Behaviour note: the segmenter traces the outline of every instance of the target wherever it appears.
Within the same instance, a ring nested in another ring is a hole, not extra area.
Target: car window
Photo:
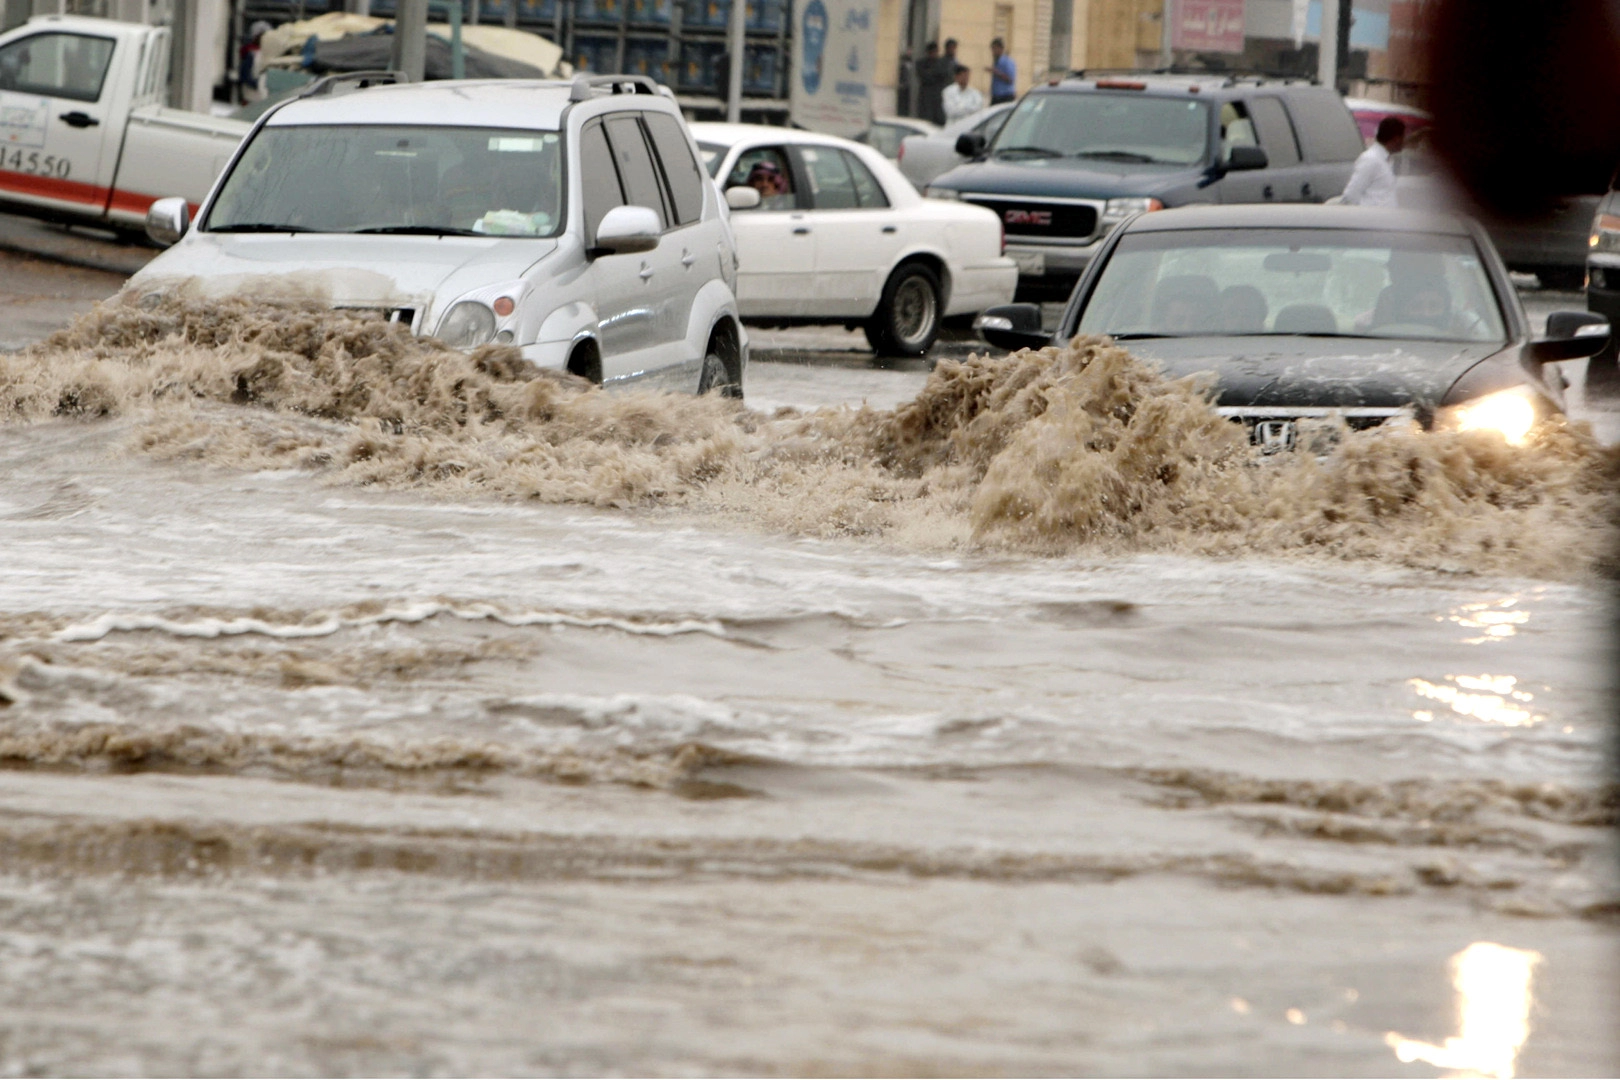
[[[685,225],[698,220],[702,216],[704,175],[697,164],[682,126],[674,117],[661,113],[645,113],[643,117],[668,184],[677,225]]]
[[[641,125],[633,115],[610,116],[604,123],[622,184],[626,203],[653,209],[658,215],[661,228],[667,228],[668,224],[661,191],[650,153],[642,133]],[[590,174],[586,172],[586,182],[590,183]]]
[[[1365,148],[1356,122],[1337,93],[1326,87],[1297,88],[1283,97],[1306,158],[1314,161],[1353,161]]]
[[[582,182],[586,237],[588,245],[594,245],[597,229],[601,221],[610,210],[625,203],[612,153],[601,123],[589,124],[583,131],[580,143],[579,164]]]
[[[112,39],[79,34],[47,33],[31,36],[15,41],[0,49],[0,89],[92,102],[100,99],[102,86],[115,44]]]
[[[275,225],[328,233],[436,231],[512,237],[555,236],[564,227],[561,136],[555,131],[419,125],[274,125],[261,128],[232,167],[208,216],[206,230],[271,231]]]
[[[845,162],[843,153],[836,148],[826,147],[800,146],[797,152],[804,163],[811,190],[812,204],[817,209],[852,209],[860,206],[853,179]]]
[[[1220,156],[1222,161],[1228,160],[1233,146],[1258,146],[1258,140],[1253,123],[1241,102],[1232,101],[1222,104],[1220,117],[1221,127],[1221,145]]]
[[[1346,230],[1225,229],[1142,233],[1124,237],[1103,268],[1079,318],[1079,334],[1180,336],[1294,334],[1500,343],[1505,339],[1503,319],[1480,256],[1469,237],[1436,234],[1363,232]]]
[[[1281,103],[1275,97],[1258,97],[1248,103],[1250,116],[1258,133],[1262,147],[1266,150],[1269,162],[1273,166],[1282,167],[1296,165],[1300,162],[1299,150],[1294,132]]]
[[[722,187],[752,186],[761,192],[760,209],[774,211],[802,209],[805,205],[797,190],[785,150],[781,147],[754,147],[741,153]]]
[[[884,208],[890,205],[880,183],[865,164],[857,157],[848,151],[840,150],[852,178],[858,204],[862,208]]]
[[[906,136],[915,133],[910,129],[894,124],[879,121],[873,123],[870,129],[860,141],[867,143],[887,158],[894,159],[898,155],[900,143]]]
[[[712,143],[698,142],[698,148],[703,166],[712,177],[718,178],[718,172],[722,165],[726,154],[726,146]]]

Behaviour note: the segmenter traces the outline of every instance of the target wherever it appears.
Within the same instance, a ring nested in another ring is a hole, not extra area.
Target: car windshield
[[[1081,313],[1077,332],[1125,338],[1242,335],[1308,335],[1498,343],[1505,340],[1503,315],[1477,249],[1469,237],[1437,234],[1362,232],[1350,230],[1216,229],[1141,233],[1123,237],[1101,273]]]
[[[359,233],[432,233],[531,237],[556,236],[562,226],[561,148],[557,132],[473,127],[299,125],[262,128],[226,180],[204,227],[207,231]]]
[[[1202,163],[1208,152],[1210,133],[1208,106],[1202,101],[1124,93],[1087,93],[1057,92],[1030,94],[1011,112],[994,144],[993,155],[1004,158],[1037,157],[1065,157],[1128,163],[1188,165]]]

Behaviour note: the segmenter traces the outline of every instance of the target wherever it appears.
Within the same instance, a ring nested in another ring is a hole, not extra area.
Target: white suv
[[[327,297],[334,306],[374,310],[457,348],[509,342],[539,366],[565,369],[607,385],[637,380],[740,397],[748,347],[735,302],[736,248],[718,190],[702,169],[677,105],[648,79],[606,77],[569,82],[504,80],[365,85],[365,80],[334,80],[265,114],[243,142],[188,229],[190,210],[182,199],[160,200],[148,216],[148,232],[171,246],[132,280],[139,290],[163,290],[184,279],[210,295],[289,290]]]

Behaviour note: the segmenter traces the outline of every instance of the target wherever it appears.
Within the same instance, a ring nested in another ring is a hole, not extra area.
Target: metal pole
[[[1342,0],[1321,0],[1321,9],[1319,47],[1318,81],[1322,86],[1337,87],[1337,77],[1339,5]]]
[[[423,82],[425,71],[426,29],[428,0],[399,0],[395,25],[394,55],[395,69],[403,72],[410,82]]]
[[[1160,66],[1164,69],[1168,70],[1173,67],[1174,56],[1173,49],[1173,30],[1175,15],[1175,0],[1162,0],[1161,7],[1161,51]]]
[[[730,57],[729,70],[729,85],[725,89],[727,105],[727,119],[731,124],[740,122],[741,99],[745,62],[746,0],[730,0],[731,4],[727,44]]]
[[[1072,69],[1073,12],[1075,0],[1053,0],[1049,56],[1049,71],[1067,73]]]

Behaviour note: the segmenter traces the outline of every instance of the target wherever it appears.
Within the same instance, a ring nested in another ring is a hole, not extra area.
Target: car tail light
[[[905,154],[905,142],[903,139],[898,148],[896,158],[896,162],[903,161]]]

